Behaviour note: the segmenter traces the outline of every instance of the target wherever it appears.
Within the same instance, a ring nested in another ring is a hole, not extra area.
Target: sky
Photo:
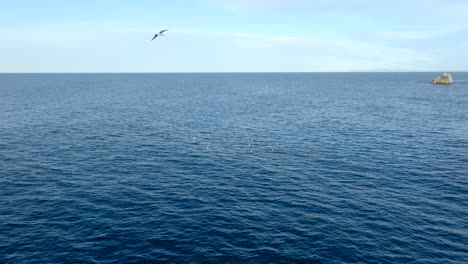
[[[468,0],[246,0],[164,0],[79,0],[74,1],[52,0],[0,0],[0,72],[250,72],[343,72],[366,71],[468,71]],[[165,37],[150,41],[154,34],[163,29],[169,29]]]

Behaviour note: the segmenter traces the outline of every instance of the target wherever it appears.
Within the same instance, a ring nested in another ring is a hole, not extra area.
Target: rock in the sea
[[[453,80],[451,75],[447,73],[444,73],[443,75],[436,78],[437,79],[432,80],[432,84],[437,84],[446,85],[453,84]]]

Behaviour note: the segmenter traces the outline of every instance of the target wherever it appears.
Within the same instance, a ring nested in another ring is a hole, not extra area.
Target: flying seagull
[[[155,34],[152,40],[153,40],[159,36],[165,36],[164,33],[164,32],[169,31],[167,29],[165,30],[163,30],[158,33]]]

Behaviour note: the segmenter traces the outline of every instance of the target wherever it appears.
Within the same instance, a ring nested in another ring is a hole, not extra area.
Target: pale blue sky
[[[150,0],[83,0],[77,1],[49,0],[0,0],[0,72],[272,72],[378,71],[468,71],[468,0],[263,0],[201,0],[197,1],[179,0],[164,1]],[[150,41],[155,32],[165,28],[170,29],[166,37]]]

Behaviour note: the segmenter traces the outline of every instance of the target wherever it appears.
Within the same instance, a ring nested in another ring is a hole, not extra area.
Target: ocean
[[[0,74],[0,264],[32,263],[376,263],[468,263],[468,73],[453,73],[455,84],[450,86],[432,86],[431,80],[442,73],[209,73],[203,74]]]

